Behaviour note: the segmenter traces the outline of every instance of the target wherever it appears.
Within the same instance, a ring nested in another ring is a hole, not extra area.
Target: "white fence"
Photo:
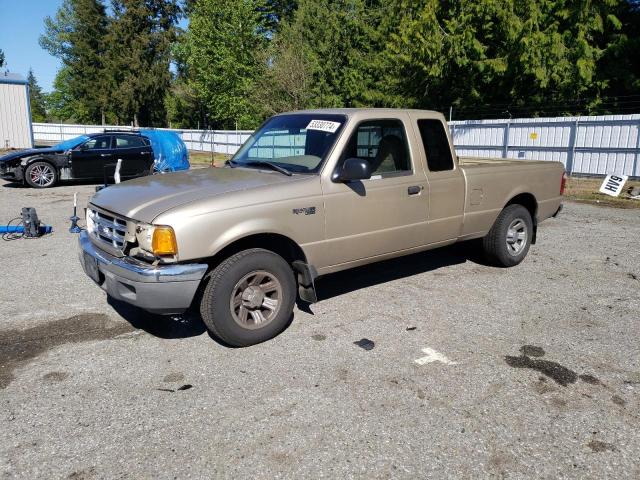
[[[174,131],[181,137],[189,150],[209,152],[213,151],[217,153],[232,154],[245,142],[252,132],[244,130],[235,131],[215,130],[194,130],[160,129]],[[126,126],[108,126],[56,124],[42,123],[33,123],[34,142],[40,143],[54,144],[80,135],[101,132],[105,129],[131,130]]]
[[[628,115],[568,117],[466,121],[453,121],[450,125],[457,153],[464,156],[536,159],[562,162],[569,173],[594,174],[616,173],[640,177],[640,114]]]
[[[640,177],[640,114],[629,115],[517,119],[453,121],[450,125],[455,146],[459,155],[479,157],[493,157],[550,160],[561,161],[569,173],[596,174],[616,173]],[[200,130],[173,130],[183,139],[190,150],[234,154],[252,132],[248,131]],[[56,143],[82,134],[99,132],[106,128],[123,129],[128,127],[33,123],[33,129],[35,142]]]

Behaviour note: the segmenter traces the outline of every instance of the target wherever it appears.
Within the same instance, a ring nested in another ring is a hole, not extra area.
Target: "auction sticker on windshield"
[[[326,132],[331,133],[335,133],[338,128],[339,128],[340,124],[339,122],[328,121],[324,120],[319,120],[311,120],[305,130],[317,130]]]

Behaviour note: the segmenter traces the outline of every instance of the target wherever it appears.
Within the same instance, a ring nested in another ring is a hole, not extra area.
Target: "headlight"
[[[178,251],[176,238],[174,230],[169,226],[159,226],[143,224],[138,224],[136,228],[136,237],[140,248],[157,256],[177,255]]]
[[[95,232],[95,223],[93,219],[93,213],[91,210],[87,208],[86,211],[86,229],[89,234],[91,234]]]

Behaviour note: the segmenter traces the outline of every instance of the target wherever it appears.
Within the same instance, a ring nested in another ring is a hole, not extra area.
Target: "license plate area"
[[[85,271],[88,276],[98,284],[100,285],[103,280],[102,275],[98,268],[97,260],[85,252],[83,253],[84,257],[84,261]]]

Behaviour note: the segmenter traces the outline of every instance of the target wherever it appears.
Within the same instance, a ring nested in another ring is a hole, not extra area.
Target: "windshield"
[[[54,149],[67,150],[72,149],[76,147],[84,142],[91,137],[84,135],[80,135],[82,136],[75,137],[71,139],[66,140],[60,143],[53,146]]]
[[[232,163],[236,166],[254,166],[259,162],[269,162],[277,165],[293,173],[314,173],[318,171],[338,136],[346,120],[345,116],[328,114],[292,114],[275,116],[268,120],[249,138],[232,159]]]

